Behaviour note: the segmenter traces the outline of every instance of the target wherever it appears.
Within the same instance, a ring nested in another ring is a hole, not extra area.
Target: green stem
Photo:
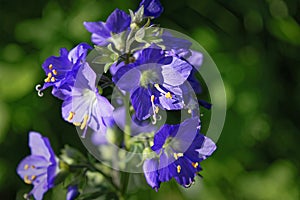
[[[129,97],[130,99],[129,93],[126,93],[125,97],[124,98],[124,102],[126,117],[125,121],[124,134],[124,139],[125,147],[129,152],[131,145],[131,118],[129,109],[130,107]],[[120,172],[121,174],[120,187],[120,191],[121,195],[119,196],[121,200],[122,199],[124,198],[126,193],[129,180],[129,173],[125,172]]]
[[[102,171],[91,164],[86,163],[86,164],[70,165],[69,164],[70,170],[75,169],[85,168],[91,171],[97,172],[101,174],[113,188],[117,191],[118,191],[118,187],[113,181],[111,177],[106,174]]]
[[[126,117],[125,125],[124,130],[124,138],[125,148],[128,150],[130,150],[131,143],[130,139],[131,141],[131,118],[129,110],[129,94],[127,93],[124,98],[124,102]]]
[[[129,180],[129,176],[130,174],[126,172],[122,172],[121,175],[121,191],[120,191],[122,196],[124,197],[126,194],[127,189]]]

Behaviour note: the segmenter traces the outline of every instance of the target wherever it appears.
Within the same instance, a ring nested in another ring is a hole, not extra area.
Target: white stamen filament
[[[40,97],[44,97],[42,96],[44,95],[40,88],[43,87],[39,84],[37,85],[36,85],[35,89],[38,93],[39,98]]]
[[[158,107],[154,105],[154,101],[155,97],[153,94],[151,97],[151,102],[153,113],[153,117],[151,121],[152,121],[152,124],[156,124],[157,122],[157,114],[159,110],[159,108]]]

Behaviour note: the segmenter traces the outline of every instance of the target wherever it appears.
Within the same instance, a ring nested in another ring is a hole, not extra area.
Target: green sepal
[[[99,56],[95,57],[92,62],[98,64],[105,65],[104,68],[104,72],[106,73],[112,65],[114,63],[118,61],[119,55],[119,54],[114,51],[111,44],[110,43],[107,47],[99,46],[95,46],[95,50],[98,52]]]
[[[142,159],[143,161],[147,159],[151,159],[157,157],[157,155],[150,147],[146,147],[143,151],[142,155],[143,153],[143,158]]]
[[[131,18],[131,22],[130,26],[132,30],[137,29],[138,29],[140,25],[144,19],[144,6],[142,5],[139,9],[139,10],[134,13],[132,10],[129,10]]]

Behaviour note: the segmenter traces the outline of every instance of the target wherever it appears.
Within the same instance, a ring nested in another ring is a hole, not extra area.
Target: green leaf
[[[62,154],[60,156],[63,161],[70,165],[70,164],[77,163],[84,161],[86,161],[86,159],[84,155],[79,151],[78,150],[67,145],[66,144],[63,150],[62,149]]]
[[[54,182],[55,185],[57,185],[65,181],[70,174],[69,171],[63,170],[61,170],[56,176]]]
[[[139,30],[138,30],[135,35],[135,40],[141,43],[145,41],[143,39],[145,36],[145,29],[143,28]]]
[[[115,53],[112,51],[111,44],[109,44],[108,47],[101,46],[97,46],[95,45],[94,47],[96,51],[100,54],[109,55],[112,53]]]
[[[109,196],[114,198],[108,198],[110,199],[117,199],[117,197],[114,193],[113,191],[112,191],[108,188],[104,186],[100,185],[98,185],[97,188],[89,188],[88,191],[84,191],[78,198],[78,200],[87,200],[96,199],[105,195],[106,196],[104,197]]]
[[[104,64],[111,63],[113,61],[111,57],[109,56],[111,55],[102,55],[97,57],[91,62],[98,64]]]

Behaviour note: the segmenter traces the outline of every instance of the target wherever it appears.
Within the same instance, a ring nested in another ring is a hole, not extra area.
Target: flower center
[[[90,102],[90,104],[88,109],[80,118],[82,119],[79,121],[73,121],[73,119],[76,114],[76,112],[74,110],[70,111],[68,116],[67,119],[70,122],[74,122],[72,123],[76,126],[79,126],[81,130],[85,129],[88,123],[88,121],[90,117],[91,112],[90,108],[95,101],[96,101],[97,95],[96,97],[96,92],[92,92],[94,91],[88,89],[84,89],[83,91],[82,89],[82,100],[83,98],[85,102]]]
[[[48,69],[52,72],[48,72],[47,76],[48,77],[44,79],[44,82],[48,83],[51,82],[55,82],[56,80],[55,76],[59,74],[58,73],[56,69],[53,69],[53,65],[51,63],[48,67]]]
[[[168,137],[165,142],[163,146],[164,150],[165,149],[169,147],[169,145],[173,139],[173,137]]]
[[[140,80],[140,85],[143,87],[147,88],[148,84],[154,83],[158,81],[159,80],[159,76],[158,76],[157,72],[156,72],[152,70],[146,70],[142,72]]]

